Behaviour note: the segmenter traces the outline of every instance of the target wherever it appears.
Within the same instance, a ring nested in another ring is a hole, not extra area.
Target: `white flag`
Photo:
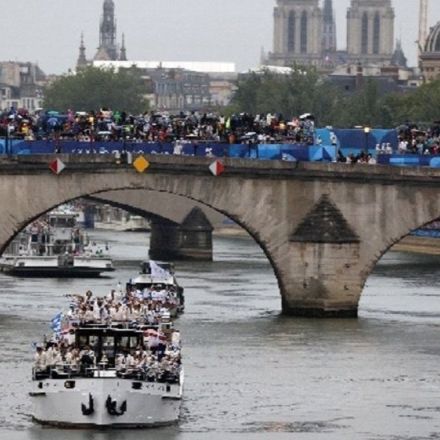
[[[169,272],[161,267],[155,262],[150,260],[151,277],[155,279],[165,280],[169,278],[171,276]]]

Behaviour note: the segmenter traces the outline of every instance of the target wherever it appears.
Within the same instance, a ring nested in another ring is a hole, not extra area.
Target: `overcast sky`
[[[270,51],[272,47],[273,21],[272,15],[275,0],[115,0],[119,34],[125,31],[128,57],[135,60],[235,61],[239,70],[245,70],[258,64],[262,47]],[[74,66],[77,58],[80,35],[84,31],[88,57],[93,57],[98,45],[98,25],[102,10],[102,0],[4,0],[2,4],[0,19],[0,60],[9,60],[38,62],[46,73],[61,73]],[[412,65],[416,63],[416,42],[418,30],[418,0],[393,0],[396,13],[396,38],[401,36],[406,54]],[[346,12],[350,0],[334,0],[337,15],[338,37],[338,48],[345,48]],[[440,0],[431,0],[430,15],[430,26],[440,20]]]

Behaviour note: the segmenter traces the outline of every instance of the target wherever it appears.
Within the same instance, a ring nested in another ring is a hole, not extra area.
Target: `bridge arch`
[[[150,156],[151,168],[145,173],[138,173],[129,165],[117,165],[111,157],[60,157],[67,162],[67,169],[58,177],[50,173],[46,164],[54,157],[23,158],[0,162],[0,201],[6,209],[0,210],[0,250],[20,230],[34,218],[60,204],[88,195],[98,196],[109,191],[151,191],[164,194],[174,194],[205,205],[230,218],[246,230],[263,249],[273,268],[279,285],[284,312],[298,316],[321,316],[356,317],[359,301],[367,278],[382,255],[394,244],[413,230],[440,217],[440,171],[362,165],[295,163],[223,159],[227,171],[221,177],[214,177],[209,170],[212,159],[206,158],[163,156]]]
[[[280,288],[281,294],[285,291],[279,271],[271,250],[263,236],[270,235],[269,229],[273,229],[274,224],[266,224],[268,231],[263,235],[257,224],[263,220],[248,210],[243,204],[242,191],[244,187],[249,186],[249,182],[243,182],[242,186],[235,191],[231,191],[230,183],[224,184],[228,181],[215,180],[208,172],[205,176],[195,175],[165,177],[159,174],[148,175],[136,173],[130,167],[126,172],[118,173],[88,174],[80,176],[67,173],[57,177],[47,173],[34,176],[32,184],[19,175],[0,176],[0,200],[9,200],[9,209],[0,213],[0,251],[3,252],[14,236],[35,219],[62,204],[87,196],[98,197],[112,191],[147,191],[163,194],[173,194],[206,206],[231,219],[248,232],[262,249],[272,266]],[[265,200],[270,201],[271,195],[270,191],[265,195],[260,194],[248,202],[251,208],[262,204]]]

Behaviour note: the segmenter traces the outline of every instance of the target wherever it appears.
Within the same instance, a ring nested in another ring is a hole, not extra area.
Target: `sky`
[[[195,61],[216,61],[235,62],[240,72],[258,65],[262,46],[267,51],[272,50],[273,20],[273,8],[276,0],[115,0],[118,25],[118,34],[125,33],[128,58],[132,60]],[[75,66],[81,33],[83,31],[89,59],[95,54],[99,39],[98,27],[102,9],[103,0],[3,0],[0,18],[0,60],[26,61],[37,62],[46,73],[60,74]],[[396,16],[396,38],[401,37],[405,52],[412,66],[416,64],[419,0],[393,0]],[[345,48],[346,10],[351,0],[334,0],[337,18],[339,49]],[[440,0],[431,0],[430,11],[430,26],[440,20]]]

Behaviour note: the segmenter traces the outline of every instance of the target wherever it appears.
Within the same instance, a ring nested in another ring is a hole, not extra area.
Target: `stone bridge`
[[[126,190],[151,191],[184,197],[208,206],[232,219],[248,231],[265,252],[273,268],[279,284],[283,311],[288,314],[303,316],[324,316],[353,317],[357,315],[358,305],[364,284],[379,259],[390,247],[412,231],[440,217],[440,170],[415,168],[394,168],[382,166],[254,161],[225,158],[226,173],[219,177],[212,176],[208,168],[212,159],[188,157],[162,156],[150,156],[151,167],[144,173],[138,173],[129,165],[118,165],[109,157],[59,156],[68,166],[58,177],[47,168],[53,157],[37,156],[0,159],[0,251],[4,249],[17,232],[38,216],[62,203],[84,196],[98,196],[104,192]]]

